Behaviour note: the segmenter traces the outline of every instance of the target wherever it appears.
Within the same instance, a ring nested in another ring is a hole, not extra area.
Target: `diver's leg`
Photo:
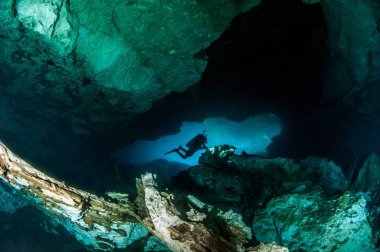
[[[166,155],[174,152],[178,152],[178,148],[176,148],[172,150],[165,153],[163,154]]]
[[[186,154],[184,154],[179,151],[177,151],[178,154],[181,158],[186,159],[188,156],[186,152],[184,153]]]
[[[175,148],[170,151],[165,153],[165,155],[175,152],[177,152],[177,153],[182,150],[182,151],[186,152],[186,151],[181,145],[177,148]]]
[[[181,146],[183,145],[181,145],[176,149],[181,150],[186,153],[188,151],[186,149]]]
[[[188,150],[187,150],[180,145],[177,149],[177,151],[178,155],[180,155],[183,159],[187,159],[185,158],[189,157],[188,152]]]
[[[175,152],[181,157],[181,158],[186,159],[188,156],[189,158],[188,151],[180,145],[179,147],[174,149],[170,151],[165,153],[165,155]],[[184,154],[181,152],[182,150],[184,153]]]
[[[188,157],[191,157],[197,150],[192,148],[188,148],[190,149],[186,152],[186,156]]]

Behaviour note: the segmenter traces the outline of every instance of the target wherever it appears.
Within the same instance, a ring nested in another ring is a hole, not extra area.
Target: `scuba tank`
[[[196,146],[200,146],[204,143],[206,143],[206,138],[203,134],[199,134],[193,138],[185,145],[189,148]]]

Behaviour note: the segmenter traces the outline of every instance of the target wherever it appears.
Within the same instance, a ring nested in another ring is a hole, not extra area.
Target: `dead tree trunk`
[[[47,214],[54,218],[63,225],[71,233],[87,247],[97,249],[108,250],[125,247],[148,233],[147,229],[141,223],[140,217],[136,215],[134,205],[128,200],[127,195],[113,193],[108,200],[84,191],[67,186],[62,182],[56,180],[39,171],[17,156],[8,149],[4,144],[0,142],[0,178],[4,180],[7,184],[18,190],[32,203]]]
[[[217,252],[230,251],[248,251],[245,247],[248,243],[250,231],[248,233],[245,226],[232,224],[228,226],[229,220],[222,215],[218,217],[225,220],[227,224],[225,232],[231,236],[226,239],[217,236],[204,225],[205,218],[195,221],[184,220],[180,218],[180,214],[171,201],[172,194],[158,192],[153,174],[146,174],[138,182],[139,197],[136,204],[128,200],[128,195],[117,193],[108,193],[108,197],[104,198],[95,195],[66,185],[62,182],[50,177],[36,169],[10,151],[4,144],[0,142],[0,178],[6,183],[24,195],[34,205],[59,222],[71,233],[88,248],[109,251],[119,248],[124,248],[133,242],[145,236],[150,232],[160,238],[172,251],[213,251]]]

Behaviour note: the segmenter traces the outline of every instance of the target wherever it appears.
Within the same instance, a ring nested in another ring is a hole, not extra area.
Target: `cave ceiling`
[[[191,85],[198,82],[207,64],[207,57],[202,51],[218,38],[236,15],[258,4],[259,0],[230,1],[119,1],[75,1],[63,0],[45,1],[19,0],[17,1],[4,1],[0,4],[1,38],[1,79],[2,93],[6,95],[18,115],[23,111],[36,117],[48,117],[73,129],[78,135],[109,130],[129,122],[134,116],[147,110],[156,101],[173,91],[182,92]]]

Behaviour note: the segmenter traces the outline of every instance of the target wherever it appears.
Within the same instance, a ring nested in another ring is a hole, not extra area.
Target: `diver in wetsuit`
[[[175,152],[184,159],[185,159],[192,156],[195,152],[201,149],[207,149],[207,148],[205,144],[207,143],[207,136],[204,130],[203,133],[199,134],[189,141],[186,145],[188,148],[188,150],[187,150],[180,145],[179,147],[174,149],[170,151],[165,153],[165,155]]]

